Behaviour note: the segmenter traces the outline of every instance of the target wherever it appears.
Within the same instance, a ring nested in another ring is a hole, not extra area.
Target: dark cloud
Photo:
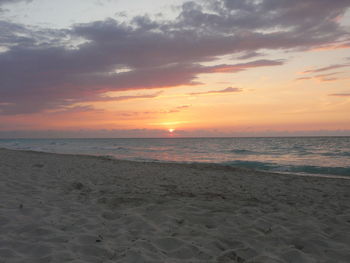
[[[237,59],[243,60],[252,58],[266,55],[264,54],[259,52],[253,51],[249,52],[246,52],[243,54],[237,57]]]
[[[208,67],[209,71],[215,73],[219,72],[222,73],[229,73],[242,71],[251,68],[261,67],[282,65],[284,61],[278,60],[257,60],[255,61],[248,62],[246,63],[242,63],[230,65],[222,64],[224,65],[219,65],[211,67]]]
[[[337,22],[337,18],[345,13],[350,4],[349,0],[296,0],[228,1],[207,0],[200,3],[188,2],[184,4],[178,17],[172,21],[157,21],[145,16],[137,16],[127,23],[111,19],[75,25],[70,29],[56,30],[28,27],[4,21],[0,21],[0,46],[4,51],[0,55],[0,114],[21,114],[68,107],[75,101],[98,100],[104,92],[141,89],[166,88],[182,85],[192,85],[199,84],[196,79],[199,74],[221,73],[231,73],[258,67],[283,65],[283,61],[269,60],[258,60],[245,63],[210,66],[201,66],[202,62],[212,62],[222,55],[244,54],[253,56],[259,49],[306,49],[326,45],[342,39],[348,34]]]
[[[189,95],[194,95],[192,96],[200,95],[215,94],[228,93],[239,92],[243,91],[239,88],[229,87],[227,88],[226,88],[222,90],[216,90],[204,92],[189,93]]]
[[[127,72],[118,73],[112,72],[113,68],[102,64],[95,60],[83,62],[87,57],[75,58],[77,51],[73,50],[62,56],[63,49],[50,47],[44,52],[40,48],[40,54],[32,54],[36,51],[31,51],[31,55],[26,57],[27,63],[19,63],[23,59],[21,52],[17,51],[18,57],[11,56],[11,59],[6,59],[9,52],[2,54],[8,63],[2,68],[0,62],[0,81],[3,85],[0,91],[0,102],[12,103],[1,107],[3,114],[29,113],[66,106],[76,101],[93,100],[101,100],[100,94],[109,91],[116,91],[140,89],[164,88],[182,85],[192,85],[197,84],[196,79],[197,74],[212,73],[226,73],[237,72],[256,67],[272,66],[281,65],[282,61],[261,60],[238,64],[210,66],[206,67],[194,63],[165,65],[160,67],[139,67]],[[103,67],[109,73],[99,72]],[[18,74],[22,78],[16,78]]]
[[[335,21],[338,17],[344,14],[349,5],[349,0],[337,0],[333,1],[323,0],[297,0],[293,1],[287,0],[237,1],[231,0],[212,0],[207,2],[207,8],[193,2],[188,2],[183,5],[183,11],[180,16],[182,25],[186,27],[192,26],[197,27],[208,32],[229,32],[233,33],[240,32],[247,33],[258,30],[263,32],[268,35],[268,31],[283,32],[287,32],[294,36],[298,35],[299,39],[307,42],[321,38],[318,40],[324,40],[332,35],[342,33]]]
[[[246,36],[253,32],[263,32],[260,36],[269,35],[274,32],[285,32],[292,33],[291,38],[297,35],[305,37],[304,41],[309,42],[306,38],[321,41],[325,40],[321,38],[333,35],[345,33],[339,27],[335,19],[344,14],[349,6],[349,0],[336,0],[332,1],[324,0],[298,0],[294,1],[284,0],[270,0],[254,1],[248,0],[244,1],[222,0],[206,0],[200,4],[193,1],[186,2],[182,7],[182,11],[176,21],[161,26],[174,32],[196,29],[196,35],[204,34],[209,36],[222,34],[228,36],[231,34],[239,35],[239,37]],[[147,21],[147,25],[153,24],[146,17],[141,21]],[[335,29],[335,32],[330,32],[330,29]],[[155,24],[152,28],[156,28]],[[309,35],[312,31],[313,35]]]
[[[96,112],[101,110],[96,110],[93,106],[89,105],[85,105],[83,106],[78,106],[68,107],[64,109],[55,111],[54,112],[50,112],[50,115],[69,114],[79,113],[86,112]]]
[[[18,45],[19,46],[33,45],[35,43],[35,39],[31,36],[30,37],[31,31],[25,27],[24,26],[0,20],[0,45],[3,47],[9,47]]]

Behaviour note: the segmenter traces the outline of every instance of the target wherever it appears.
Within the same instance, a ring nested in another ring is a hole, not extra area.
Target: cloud
[[[17,65],[12,57],[8,64],[3,66],[3,70],[0,75],[4,77],[0,80],[4,85],[2,90],[0,90],[0,101],[14,103],[7,106],[0,106],[3,114],[8,114],[29,113],[41,111],[45,109],[52,109],[60,107],[65,107],[71,103],[79,101],[84,101],[103,100],[102,94],[108,91],[119,91],[143,89],[165,88],[183,85],[192,85],[199,84],[196,80],[198,74],[223,73],[228,73],[237,72],[252,68],[268,66],[274,66],[281,65],[282,61],[265,60],[261,60],[244,63],[228,65],[221,65],[205,67],[198,64],[185,64],[165,65],[161,67],[139,67],[127,72],[117,73],[103,73],[89,72],[91,67],[97,67],[98,61],[94,62],[80,64],[76,67],[73,65],[79,63],[70,57],[64,58],[71,62],[63,62],[56,56],[61,52],[56,48],[49,48],[46,54],[50,54],[51,60],[45,58],[42,62],[39,56],[33,56],[31,68],[26,67],[30,65],[18,65],[15,71],[11,69],[12,63]],[[16,74],[21,75],[21,78],[16,78]],[[112,98],[104,98],[109,101]],[[118,98],[114,98],[111,100],[118,100]],[[129,98],[121,97],[124,100]]]
[[[314,79],[311,77],[300,77],[295,79],[298,81],[305,80],[307,80]]]
[[[64,108],[66,109],[61,109],[56,111],[50,112],[50,115],[68,114],[80,113],[85,112],[83,113],[90,112],[96,112],[100,111],[101,113],[101,110],[96,110],[93,106],[89,105],[83,105],[85,106],[78,105],[80,106],[75,106]]]
[[[247,52],[246,52],[243,54],[237,57],[237,59],[246,60],[244,59],[249,59],[255,57],[264,56],[265,54],[259,52],[253,51],[249,51]]]
[[[331,76],[337,75],[343,72],[332,72],[334,73],[320,74],[314,76],[304,77],[300,77],[295,80],[310,80],[312,79],[317,80],[321,82],[325,82],[334,81],[341,79],[342,78],[337,77],[333,77]]]
[[[311,73],[316,73],[326,71],[332,70],[340,68],[349,67],[350,65],[350,64],[335,64],[337,65],[332,65],[325,67],[309,70],[303,71],[302,74]]]
[[[0,5],[7,4],[11,4],[19,2],[30,2],[33,0],[0,0]]]
[[[233,73],[258,67],[283,65],[284,61],[277,60],[258,60],[245,63],[208,66],[202,66],[202,62],[213,62],[221,56],[245,53],[252,55],[260,49],[283,50],[309,49],[331,44],[344,38],[348,34],[335,19],[344,14],[350,5],[348,0],[298,0],[294,1],[284,0],[279,1],[271,0],[252,1],[204,0],[201,4],[190,1],[183,4],[177,19],[157,21],[147,16],[137,16],[126,22],[110,19],[73,25],[66,29],[35,28],[5,21],[0,21],[0,46],[4,51],[0,53],[0,114],[26,114],[51,110],[58,110],[72,105],[74,101],[99,100],[105,92],[144,89],[168,88],[184,85],[198,85],[197,79],[199,74]],[[125,67],[131,71],[125,72]]]
[[[344,35],[344,31],[337,23],[337,18],[341,17],[346,11],[350,3],[346,0],[337,0],[333,1],[321,0],[301,0],[291,1],[285,0],[277,1],[273,0],[251,1],[244,1],[214,0],[212,1],[206,1],[208,6],[204,7],[194,2],[188,2],[183,5],[183,11],[180,16],[183,27],[193,26],[209,34],[215,32],[238,33],[246,37],[250,35],[256,36],[257,42],[244,42],[245,45],[249,46],[265,44],[273,45],[273,43],[265,42],[265,38],[276,37],[276,48],[281,45],[285,48],[288,44],[294,47],[299,46],[306,46],[319,45],[323,42],[332,42]],[[261,34],[255,35],[252,32]],[[336,38],[331,39],[332,35]],[[288,42],[284,42],[289,38]]]
[[[212,67],[208,67],[209,72],[222,73],[230,73],[242,71],[251,68],[261,67],[272,66],[278,66],[283,64],[283,61],[279,60],[255,60],[257,61],[252,61],[250,62],[237,64],[229,65],[217,65]]]
[[[32,1],[33,0],[0,0],[0,15],[5,12],[9,10],[5,9],[3,9],[2,6],[10,4],[16,4],[14,3],[24,2],[28,3]]]
[[[329,94],[329,96],[344,97],[350,97],[350,93],[336,93],[332,94]]]
[[[135,95],[125,96],[112,96],[114,97],[108,96],[94,97],[90,99],[86,98],[82,100],[70,100],[68,104],[68,105],[74,103],[81,103],[102,102],[122,101],[126,101],[140,99],[146,99],[155,98],[159,96],[159,95],[164,92],[160,91],[159,92],[148,94]],[[64,108],[60,109],[56,111],[50,112],[50,114],[75,113],[80,112],[78,113],[85,112],[101,112],[101,110],[99,109],[95,109],[93,106],[89,105],[79,105],[77,106],[68,106]],[[181,106],[177,108],[181,109]]]
[[[110,97],[112,96],[106,96],[94,97],[90,100],[87,98],[84,99],[80,101],[75,101],[78,102],[99,102],[118,101],[125,101],[139,99],[144,99],[155,98],[159,96],[164,91],[161,91],[157,92],[149,94],[134,95],[124,96],[116,96]]]
[[[131,119],[135,120],[136,118],[139,119],[143,119],[152,118],[156,115],[165,114],[169,114],[181,112],[186,110],[193,106],[191,105],[181,105],[179,106],[164,110],[157,110],[137,111],[131,111],[121,112],[117,112],[116,115],[125,119]]]
[[[180,112],[187,109],[191,107],[191,105],[180,105],[182,106],[178,106],[167,111],[163,111],[162,113],[175,113]]]
[[[350,48],[350,42],[346,42],[344,43],[338,44],[334,44],[322,46],[315,48],[311,49],[314,51],[322,51],[333,50],[342,49],[346,49]]]
[[[222,90],[216,90],[204,92],[200,92],[190,93],[188,94],[194,96],[201,95],[215,94],[228,93],[232,93],[239,92],[243,91],[239,88],[230,87],[226,88]]]
[[[320,78],[319,81],[324,82],[336,81],[340,79],[339,78],[333,77],[327,77],[323,78]]]

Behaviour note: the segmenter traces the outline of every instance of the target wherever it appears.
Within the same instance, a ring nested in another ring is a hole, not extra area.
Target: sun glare
[[[174,129],[168,129],[169,132],[172,133],[176,130]]]

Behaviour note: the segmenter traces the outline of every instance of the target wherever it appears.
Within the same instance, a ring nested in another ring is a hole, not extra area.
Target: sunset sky
[[[202,0],[195,1],[177,0],[36,0],[28,1],[0,0],[0,137],[125,137],[202,136],[264,136],[287,135],[350,135],[350,0]]]

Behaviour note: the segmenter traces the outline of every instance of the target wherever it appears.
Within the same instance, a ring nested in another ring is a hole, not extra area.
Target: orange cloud
[[[329,94],[329,96],[344,97],[350,97],[350,93],[337,93],[333,94]]]
[[[330,50],[345,49],[350,48],[350,42],[346,43],[340,44],[335,44],[327,45],[311,49],[311,51],[326,51]]]
[[[125,101],[129,100],[140,99],[155,98],[159,96],[163,91],[160,91],[155,93],[149,94],[134,95],[128,96],[117,96],[113,97],[107,96],[101,96],[93,98],[90,99],[92,100],[86,99],[84,99],[84,102],[98,102],[117,101]]]
[[[297,81],[302,80],[309,80],[313,79],[322,82],[326,82],[339,80],[341,78],[335,77],[330,77],[341,73],[343,72],[333,72],[335,73],[321,74],[313,76],[305,77],[300,77],[296,79]]]
[[[243,91],[239,88],[230,87],[226,88],[222,90],[216,90],[204,92],[189,93],[189,95],[195,96],[200,95],[216,94],[227,93],[239,92]]]

